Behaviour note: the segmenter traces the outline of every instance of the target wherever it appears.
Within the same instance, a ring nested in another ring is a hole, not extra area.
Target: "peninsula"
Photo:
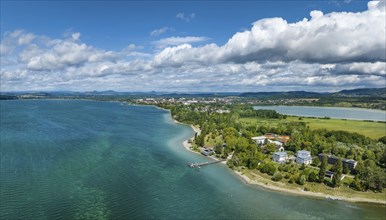
[[[195,132],[195,137],[183,143],[184,147],[188,150],[208,156],[216,160],[225,160],[226,165],[242,178],[245,182],[274,190],[306,196],[320,197],[328,199],[386,204],[386,194],[384,190],[386,186],[386,175],[384,170],[386,161],[386,153],[385,149],[386,137],[384,132],[386,127],[386,122],[362,121],[353,121],[344,119],[314,118],[299,117],[282,115],[272,110],[256,110],[250,105],[241,105],[235,104],[219,105],[215,102],[213,103],[194,101],[179,103],[151,99],[158,107],[170,110],[173,118],[176,122],[190,124]],[[353,126],[337,129],[336,125],[338,120]],[[367,131],[355,130],[355,123],[363,127],[362,123],[366,123]],[[325,123],[325,128],[321,129],[313,126],[317,121]],[[378,135],[368,135],[369,130]],[[139,104],[142,100],[137,100]]]

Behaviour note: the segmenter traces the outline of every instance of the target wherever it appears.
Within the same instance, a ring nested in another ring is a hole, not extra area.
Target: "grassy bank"
[[[377,139],[381,137],[386,135],[386,123],[380,122],[361,121],[355,120],[333,119],[311,118],[302,117],[300,120],[307,123],[311,129],[318,129],[339,130],[358,133],[374,139]],[[280,119],[271,119],[249,118],[240,118],[241,122],[246,125],[263,125],[263,124],[272,126],[276,126]],[[291,116],[286,118],[279,121],[299,121],[299,117]]]
[[[356,191],[349,188],[345,186],[341,186],[340,188],[331,188],[326,186],[322,184],[306,182],[303,186],[295,183],[293,184],[288,183],[288,179],[283,179],[277,182],[271,180],[271,176],[262,173],[256,170],[241,169],[243,170],[239,173],[248,178],[250,184],[255,184],[264,187],[279,191],[301,195],[308,196],[326,198],[336,198],[336,199],[354,202],[368,202],[382,204],[386,204],[386,192],[378,192],[376,193],[372,191],[364,192]],[[307,187],[307,191],[303,190]]]

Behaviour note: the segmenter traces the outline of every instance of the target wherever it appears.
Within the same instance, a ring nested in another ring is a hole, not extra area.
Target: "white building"
[[[300,164],[311,164],[312,162],[312,157],[309,151],[303,150],[301,150],[297,152],[296,158],[296,162]]]
[[[281,163],[285,163],[287,161],[288,157],[287,153],[285,152],[275,152],[272,157],[272,160],[275,162]]]
[[[281,146],[284,144],[282,142],[276,141],[268,140],[269,143],[273,143],[277,146]]]
[[[230,113],[230,110],[225,110],[220,109],[216,110],[216,112],[221,114],[226,113]]]
[[[259,136],[257,137],[252,137],[251,139],[255,141],[256,144],[260,144],[260,145],[264,144],[264,143],[267,138],[264,136]]]

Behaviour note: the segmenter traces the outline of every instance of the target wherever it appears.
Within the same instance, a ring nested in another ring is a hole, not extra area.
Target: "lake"
[[[371,204],[360,204],[314,198],[308,198],[270,191],[256,186],[246,185],[226,167],[220,164],[203,167],[200,171],[187,167],[186,163],[208,161],[205,157],[186,151],[182,146],[182,141],[193,136],[193,131],[189,126],[173,123],[169,112],[149,106],[130,106],[115,102],[105,102],[74,100],[69,101],[57,100],[17,100],[0,102],[1,122],[0,154],[1,158],[0,183],[0,219],[188,219],[357,219],[385,219],[385,206]]]
[[[265,109],[274,110],[281,114],[297,116],[316,117],[326,117],[342,119],[361,120],[384,121],[386,121],[386,111],[369,109],[357,108],[352,108],[330,107],[321,107],[299,106],[254,106],[254,109]]]

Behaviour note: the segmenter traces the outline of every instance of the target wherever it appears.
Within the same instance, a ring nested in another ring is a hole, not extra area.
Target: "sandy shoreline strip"
[[[252,180],[247,176],[238,171],[233,170],[229,168],[228,169],[232,171],[247,184],[260,186],[261,187],[272,190],[292,194],[302,196],[310,197],[314,197],[328,199],[346,201],[350,202],[373,203],[379,204],[386,205],[386,201],[384,201],[373,199],[354,197],[351,198],[335,196],[318,192],[305,191],[300,188],[300,186],[298,190],[289,189],[277,186],[271,185],[267,182],[263,182]],[[185,149],[193,153],[200,154],[200,153],[191,149],[191,145],[188,140],[194,140],[194,136],[192,138],[185,140],[182,144]],[[197,127],[190,125],[193,130],[198,136],[202,131]],[[185,124],[178,121],[174,119],[172,120],[178,124]],[[219,160],[218,158],[211,156],[209,157],[215,160]],[[221,163],[226,164],[226,160]]]
[[[350,202],[354,202],[373,203],[386,205],[386,201],[383,201],[372,199],[353,197],[352,198],[336,196],[331,195],[318,192],[305,191],[300,188],[300,186],[298,190],[296,190],[284,188],[278,186],[270,185],[267,180],[267,183],[261,182],[254,180],[252,180],[247,176],[238,171],[233,171],[247,184],[248,184],[260,186],[271,190],[278,191],[291,194],[299,195],[309,197],[315,197],[327,199],[346,201]]]
[[[183,141],[183,143],[182,143],[185,149],[191,152],[198,154],[200,154],[200,152],[194,151],[191,149],[192,145],[193,144],[189,143],[189,140],[192,141],[194,140],[194,137],[191,138],[187,140]],[[193,129],[198,136],[201,132],[201,130],[192,125],[189,126]],[[173,121],[180,124],[183,124],[175,120]]]

